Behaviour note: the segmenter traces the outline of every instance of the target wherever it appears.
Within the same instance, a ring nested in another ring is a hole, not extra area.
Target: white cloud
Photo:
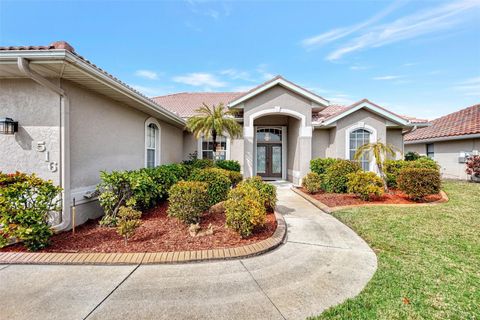
[[[260,75],[261,79],[261,81],[264,81],[269,80],[275,77],[275,75],[267,71],[267,65],[265,64],[261,64],[257,66],[256,70],[259,75]]]
[[[167,94],[168,93],[174,91],[173,88],[159,87],[151,87],[147,86],[137,85],[133,84],[135,85],[131,85],[131,87],[148,97],[153,97]]]
[[[246,92],[252,89],[254,87],[252,86],[239,86],[232,88],[232,91],[237,92]]]
[[[336,94],[338,95],[329,96],[328,99],[332,104],[335,104],[348,106],[352,104],[356,101],[351,98],[350,96],[343,94]]]
[[[250,81],[255,82],[256,80],[251,77],[250,72],[245,71],[241,71],[232,68],[230,69],[221,70],[219,74],[227,76],[233,80],[239,80]]]
[[[358,65],[353,65],[349,67],[351,68],[349,69],[356,71],[365,70],[370,68],[368,66]]]
[[[395,80],[403,78],[403,76],[393,75],[387,75],[383,76],[380,76],[374,77],[371,79],[376,80],[381,80],[385,81],[386,79],[386,81],[391,80]]]
[[[454,86],[454,89],[463,93],[464,95],[469,96],[479,96],[480,98],[480,77],[473,77],[475,78],[471,78],[459,83],[458,85]]]
[[[156,72],[149,70],[137,70],[135,73],[136,76],[144,78],[151,80],[156,80],[158,79],[158,75]]]
[[[400,6],[405,1],[396,1],[389,6],[384,10],[375,15],[369,19],[365,21],[355,25],[349,27],[339,28],[334,29],[312,37],[304,39],[301,42],[305,48],[310,49],[321,46],[328,43],[345,37],[369,26],[380,20],[389,14]]]
[[[207,88],[216,88],[225,87],[227,84],[224,82],[219,80],[215,75],[208,73],[190,73],[188,74],[174,77],[173,80],[174,82],[181,83],[189,85],[198,87],[203,86]]]
[[[480,0],[462,0],[432,8],[399,18],[392,22],[370,28],[351,41],[341,46],[326,57],[329,61],[338,60],[346,54],[363,49],[379,47],[396,42],[409,39],[444,30],[452,27],[468,20],[467,18],[475,17],[475,14],[471,14],[473,9],[480,7]],[[470,12],[470,16],[466,15]]]

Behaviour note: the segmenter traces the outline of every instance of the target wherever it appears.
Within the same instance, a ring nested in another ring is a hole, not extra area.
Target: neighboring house
[[[266,179],[287,179],[298,185],[308,172],[311,158],[324,157],[352,159],[357,147],[367,142],[383,141],[403,150],[403,131],[412,129],[419,121],[395,114],[365,99],[348,106],[331,105],[327,100],[279,76],[247,92],[241,93],[181,93],[149,99],[80,56],[67,42],[56,42],[49,46],[11,47],[0,47],[0,118],[5,117],[18,121],[18,132],[14,135],[0,134],[0,170],[6,172],[18,171],[33,172],[62,186],[62,220],[57,229],[71,228],[71,206],[76,199],[78,224],[101,213],[98,204],[91,195],[99,181],[99,171],[132,169],[181,161],[193,153],[209,158],[213,156],[212,143],[203,139],[196,141],[191,133],[185,131],[185,122],[203,102],[209,105],[222,103],[238,111],[237,121],[244,127],[244,136],[238,139],[220,138],[220,157],[240,161],[244,177],[260,175]],[[364,169],[373,170],[373,160],[362,159],[361,164]]]
[[[473,154],[479,154],[480,150],[480,103],[453,113],[447,115],[432,121],[430,126],[419,128],[405,135],[405,152],[413,151],[422,155],[426,155],[434,159],[440,164],[443,177],[455,179],[465,179],[469,176],[464,172],[466,168],[465,163],[466,157]]]

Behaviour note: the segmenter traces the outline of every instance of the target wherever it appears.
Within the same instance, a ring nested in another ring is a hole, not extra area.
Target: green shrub
[[[348,182],[347,174],[355,172],[362,170],[361,169],[358,163],[353,161],[347,160],[337,160],[334,164],[330,166],[326,169],[325,178],[325,185],[326,191],[330,192],[339,193],[347,193],[347,180]]]
[[[23,173],[17,172],[13,174],[4,174],[0,172],[0,247],[7,245],[12,237],[24,242],[23,243],[29,251],[35,251],[46,247],[53,233],[48,223],[49,213],[53,211],[61,211],[60,198],[61,188],[54,185],[52,181],[46,181],[38,177],[34,174],[28,175]]]
[[[441,186],[441,179],[439,171],[440,170],[428,168],[405,168],[401,170],[397,180],[398,187],[413,200],[421,200],[426,196],[432,194],[438,194],[440,190]]]
[[[413,151],[410,151],[406,153],[404,157],[405,161],[414,161],[420,158],[421,157],[418,153]]]
[[[141,169],[143,171],[150,175],[150,176],[157,185],[159,187],[158,192],[158,198],[164,199],[168,196],[168,191],[173,185],[179,181],[187,179],[189,172],[187,167],[181,164],[167,164],[169,165],[164,165],[153,168]]]
[[[441,168],[440,167],[436,161],[428,157],[424,156],[421,157],[414,161],[408,161],[406,167],[411,168],[423,168],[439,170]]]
[[[255,227],[264,225],[266,217],[266,211],[264,205],[259,201],[260,197],[260,194],[256,188],[251,184],[246,184],[242,183],[229,192],[228,198],[225,202],[226,225],[239,233],[243,237],[247,237],[251,235]]]
[[[183,164],[191,171],[195,170],[196,169],[202,169],[211,168],[215,166],[213,160],[209,159],[201,159],[193,158],[190,160],[183,161]]]
[[[192,181],[180,181],[171,187],[169,191],[169,206],[167,212],[169,216],[175,217],[186,223],[195,223],[199,222],[201,216],[208,207],[208,184],[204,182]]]
[[[163,195],[164,190],[161,184],[157,184],[152,173],[152,169],[143,169],[134,171],[126,171],[100,172],[101,183],[96,187],[100,193],[99,198],[99,202],[105,214],[100,223],[108,226],[116,226],[117,212],[121,206],[126,206],[141,210],[149,208],[156,204]]]
[[[234,187],[243,180],[243,175],[239,172],[234,171],[230,171],[226,170],[226,171],[231,182],[232,187]]]
[[[302,183],[302,187],[303,187],[310,193],[316,193],[322,190],[322,176],[324,175],[321,175],[315,172],[310,172],[303,178]]]
[[[397,178],[401,170],[405,167],[406,167],[408,162],[404,160],[386,160],[384,163],[384,170],[386,177],[387,182],[387,186],[391,188],[395,188],[397,185]]]
[[[141,220],[140,220],[142,213],[134,209],[122,206],[120,207],[118,212],[117,227],[117,233],[124,237],[124,242],[126,246],[128,243],[128,239],[134,235],[136,230],[141,224]]]
[[[214,164],[218,167],[226,170],[240,172],[241,169],[240,164],[238,161],[234,160],[217,160]]]
[[[206,169],[195,169],[190,176],[189,180],[194,181],[206,182],[208,185],[208,203],[210,207],[215,204],[225,200],[227,196],[229,190],[231,186],[231,181],[228,175],[226,170],[215,168],[208,168]]]
[[[325,174],[328,167],[329,167],[337,162],[337,159],[331,158],[315,158],[317,159],[312,159],[310,162],[310,169],[311,171],[320,175]]]
[[[362,199],[362,200],[369,201],[374,197],[378,197],[382,195],[384,191],[384,187],[382,179],[377,175],[373,172],[362,171],[358,171],[347,175],[348,180],[347,185],[347,191],[356,195]]]
[[[277,196],[276,187],[263,181],[260,176],[256,176],[244,180],[238,185],[249,185],[254,187],[259,193],[264,206],[268,210],[274,210],[277,202]]]

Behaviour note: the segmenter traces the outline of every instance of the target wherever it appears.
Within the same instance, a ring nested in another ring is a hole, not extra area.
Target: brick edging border
[[[266,239],[259,242],[239,247],[204,250],[168,252],[140,253],[55,253],[47,252],[43,253],[21,252],[0,252],[0,264],[26,264],[59,265],[116,265],[151,264],[181,263],[242,258],[249,257],[262,254],[278,247],[284,242],[286,235],[286,224],[282,215],[275,211],[277,227],[273,235]]]
[[[430,206],[435,205],[449,201],[447,194],[442,190],[440,192],[442,199],[433,202],[427,203],[398,204],[388,204],[374,203],[368,204],[350,205],[334,207],[330,207],[318,200],[306,194],[297,188],[291,187],[292,191],[299,195],[308,201],[321,210],[329,214],[333,212],[345,209],[352,208],[360,207],[381,206],[401,207],[424,206]]]

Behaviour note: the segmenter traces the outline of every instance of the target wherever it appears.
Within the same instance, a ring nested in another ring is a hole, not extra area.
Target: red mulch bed
[[[408,198],[404,193],[399,190],[389,190],[389,193],[386,193],[382,196],[372,200],[373,201],[365,201],[353,194],[341,194],[320,192],[315,194],[309,194],[304,188],[300,188],[301,191],[319,201],[330,207],[346,206],[351,205],[374,204],[408,204],[429,203],[437,201],[442,199],[442,196],[439,194],[428,195],[423,201],[414,201]]]
[[[127,246],[124,245],[123,238],[117,234],[115,229],[100,226],[98,220],[91,220],[76,228],[76,232],[74,236],[71,231],[57,234],[51,238],[51,245],[40,252],[147,252],[182,251],[236,247],[251,244],[268,238],[273,235],[277,225],[274,213],[270,211],[267,215],[267,221],[265,226],[257,229],[249,238],[242,238],[234,231],[225,227],[225,215],[221,213],[210,214],[205,213],[200,224],[202,228],[207,228],[211,222],[214,231],[213,235],[198,237],[191,237],[188,230],[189,226],[174,218],[167,216],[166,212],[168,204],[164,203],[142,215],[142,224],[137,230],[136,234],[129,241]],[[20,243],[0,249],[0,251],[27,251]]]

